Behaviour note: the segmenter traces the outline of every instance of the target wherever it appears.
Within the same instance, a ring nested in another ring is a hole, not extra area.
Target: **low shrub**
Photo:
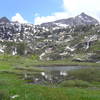
[[[95,81],[99,82],[100,80],[100,69],[96,68],[89,68],[87,69],[82,69],[70,71],[68,73],[69,77],[68,75],[69,78],[72,77],[75,79],[76,79],[92,82],[90,81]]]
[[[88,81],[76,80],[67,80],[65,81],[64,81],[61,83],[60,84],[61,87],[87,87],[91,86],[90,83],[86,82]]]
[[[75,86],[80,87],[87,87],[91,86],[89,82],[81,80],[75,80]]]
[[[1,90],[0,91],[0,100],[10,100],[9,93],[7,91]]]

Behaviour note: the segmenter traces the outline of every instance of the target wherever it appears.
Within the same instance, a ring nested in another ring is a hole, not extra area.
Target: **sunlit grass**
[[[100,66],[100,64],[92,63],[81,63],[71,62],[70,60],[64,59],[66,60],[52,61],[40,61],[36,59],[33,59],[29,57],[14,56],[8,55],[0,55],[0,94],[2,98],[0,98],[0,100],[13,100],[12,98],[13,96],[17,95],[17,96],[14,100],[100,100],[99,82],[92,81],[94,82],[90,83],[94,86],[96,85],[98,89],[99,90],[93,89],[95,90],[90,90],[93,88],[87,88],[65,87],[60,87],[58,86],[53,88],[52,86],[50,87],[31,84],[29,84],[24,80],[20,77],[26,73],[30,73],[30,74],[34,75],[35,72],[38,73],[44,70],[41,70],[37,67],[34,66],[57,66],[68,65],[73,66],[71,65],[78,66],[85,66],[83,65],[90,66]],[[78,72],[77,75],[79,76],[81,77]],[[74,74],[75,72],[73,72],[73,76]],[[82,82],[81,84],[83,84]]]
[[[30,84],[26,84],[23,80],[19,79],[16,75],[8,74],[0,74],[0,79],[4,81],[6,81],[7,84],[1,85],[0,84],[0,89],[5,91],[9,91],[9,95],[10,97],[16,95],[17,95],[19,96],[14,99],[17,100],[74,100],[72,99],[76,100],[74,99],[79,100],[99,100],[100,98],[100,91],[94,90],[91,91],[91,88],[89,91],[89,89],[73,88],[53,88],[47,87],[36,85]]]

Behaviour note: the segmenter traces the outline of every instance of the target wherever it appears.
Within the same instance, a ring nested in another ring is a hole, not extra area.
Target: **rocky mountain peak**
[[[75,20],[77,24],[78,22],[80,26],[81,24],[84,25],[92,25],[99,24],[99,22],[94,18],[84,13],[81,13],[81,14],[75,17]]]
[[[7,17],[4,17],[0,18],[0,23],[10,23],[10,21]]]
[[[83,12],[79,15],[74,17],[72,17],[70,18],[57,20],[53,22],[46,23],[40,24],[45,27],[46,27],[50,26],[48,27],[55,27],[59,26],[60,28],[61,25],[66,26],[74,26],[87,25],[94,25],[99,24],[99,21],[92,17],[88,15]]]
[[[85,16],[89,16],[83,12],[79,15],[84,17]]]
[[[76,19],[76,17],[80,18],[84,18],[91,19],[89,18],[94,19],[96,20],[96,19],[88,15],[83,12],[81,14],[75,17]]]

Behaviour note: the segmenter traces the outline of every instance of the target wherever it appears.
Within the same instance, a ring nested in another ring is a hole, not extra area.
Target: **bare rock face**
[[[98,21],[94,18],[85,14],[86,13],[81,13],[80,15],[71,18],[58,20],[53,22],[46,23],[39,25],[27,24],[23,24],[16,22],[10,22],[6,17],[2,17],[0,20],[0,52],[5,53],[5,52],[10,54],[15,55],[19,54],[21,55],[34,54],[39,56],[40,60],[58,60],[65,59],[69,57],[75,61],[81,61],[81,62],[85,61],[92,61],[92,59],[97,59],[99,59],[95,61],[99,61],[100,58],[94,58],[98,56],[92,56],[90,60],[87,59],[89,58],[84,56],[84,55],[91,54],[93,53],[100,48],[100,26]],[[76,59],[76,58],[80,58],[81,59]]]

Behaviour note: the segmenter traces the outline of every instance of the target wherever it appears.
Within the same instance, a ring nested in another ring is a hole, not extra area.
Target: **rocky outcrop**
[[[25,24],[21,24],[17,22],[11,22],[7,21],[6,23],[0,23],[0,52],[5,53],[5,52],[14,55],[21,54],[19,55],[37,54],[40,58],[40,60],[50,60],[65,59],[69,57],[75,61],[92,61],[93,57],[92,56],[90,60],[86,59],[76,59],[81,57],[76,57],[75,59],[75,55],[82,55],[84,52],[84,54],[93,53],[93,55],[95,51],[94,49],[95,47],[98,49],[97,47],[100,42],[100,25],[96,25],[97,23],[97,21],[91,17],[82,13],[82,14],[74,18],[74,19],[78,19],[78,18],[82,20],[84,19],[86,22],[86,20],[90,22],[89,20],[91,20],[92,24],[94,24],[95,25],[87,24],[82,24],[78,26],[77,25],[64,27],[60,26],[52,27],[52,24],[50,27],[46,27],[39,25]],[[65,24],[63,21],[61,22],[64,24]],[[80,22],[78,21],[78,23],[82,23]],[[6,19],[5,17],[4,19]],[[58,25],[57,23],[56,25]]]

